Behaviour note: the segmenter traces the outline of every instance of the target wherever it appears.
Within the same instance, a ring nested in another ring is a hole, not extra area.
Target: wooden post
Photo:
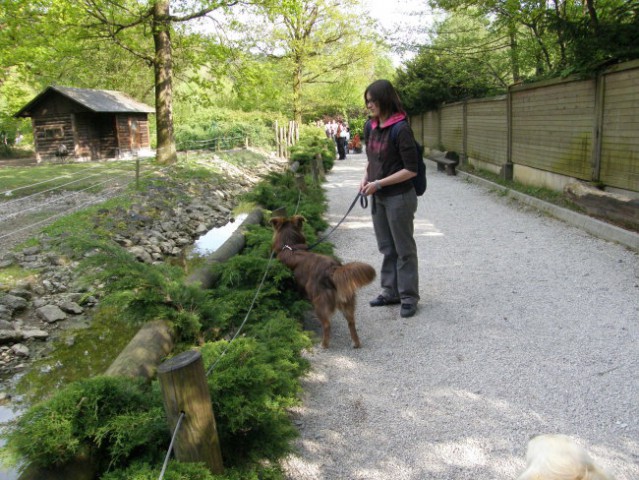
[[[138,157],[136,160],[136,189],[138,189],[139,191],[140,186],[139,182],[140,178],[140,161]]]
[[[594,115],[592,141],[591,180],[597,182],[600,180],[601,166],[602,138],[604,127],[603,117],[605,93],[605,74],[600,73],[596,76],[595,85]]]
[[[218,435],[201,354],[197,351],[191,350],[182,353],[164,362],[158,369],[158,378],[163,396],[163,400],[171,433],[175,430],[179,417],[183,411],[185,415],[182,424],[175,438],[174,450],[176,459],[185,462],[204,462],[213,474],[222,474],[224,469]]]
[[[463,102],[462,111],[462,149],[463,151],[460,156],[460,164],[464,165],[468,164],[467,143],[468,131],[468,102],[466,98]]]

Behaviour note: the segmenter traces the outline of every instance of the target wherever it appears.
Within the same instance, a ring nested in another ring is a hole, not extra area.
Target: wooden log
[[[572,200],[575,204],[583,208],[588,215],[606,219],[620,223],[634,230],[639,230],[639,199],[634,199],[621,195],[604,191],[589,185],[580,182],[568,183],[564,188],[564,192],[568,198]]]
[[[261,223],[263,216],[262,210],[258,208],[252,211],[242,223],[240,227],[232,234],[226,242],[210,255],[207,256],[203,264],[199,269],[188,276],[186,281],[190,284],[200,284],[201,288],[207,289],[213,286],[219,277],[212,272],[212,266],[219,263],[223,263],[233,256],[239,253],[245,247],[244,227],[251,224],[257,224]]]
[[[154,377],[159,363],[174,349],[174,334],[169,323],[162,320],[150,321],[143,326],[105,372],[106,376],[122,376],[135,378],[140,377],[150,379]]]
[[[174,450],[176,459],[183,462],[204,462],[213,474],[222,474],[224,469],[219,440],[209,391],[201,355],[198,351],[192,350],[182,353],[161,364],[158,370],[158,377],[163,396],[163,400],[171,432],[175,431],[182,413],[184,414],[180,427],[175,434]]]

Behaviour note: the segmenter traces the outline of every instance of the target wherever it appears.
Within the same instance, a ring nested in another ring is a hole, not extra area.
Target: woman
[[[414,216],[417,206],[417,198],[412,181],[417,171],[417,152],[413,135],[399,97],[391,83],[386,80],[377,80],[367,87],[364,98],[371,117],[365,129],[365,140],[368,162],[365,175],[360,185],[360,191],[367,196],[372,196],[372,219],[379,251],[384,255],[380,272],[382,292],[369,303],[373,307],[401,304],[400,316],[406,318],[415,315],[419,298],[418,260],[414,231]]]

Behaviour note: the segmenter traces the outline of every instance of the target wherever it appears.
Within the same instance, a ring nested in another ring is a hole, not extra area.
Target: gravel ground
[[[301,433],[296,452],[284,464],[289,480],[514,479],[524,468],[525,448],[530,437],[544,432],[569,434],[619,480],[639,480],[639,256],[626,248],[599,239],[465,180],[438,172],[429,161],[428,192],[420,199],[415,224],[420,259],[421,301],[416,317],[400,320],[398,307],[369,308],[367,301],[378,294],[378,281],[360,291],[357,317],[362,349],[352,350],[345,321],[339,313],[334,316],[331,348],[323,351],[319,345],[309,354],[313,369],[304,381],[305,403],[293,412]],[[379,268],[381,257],[377,251],[369,212],[357,206],[331,238],[342,261],[364,260]],[[349,155],[346,161],[337,163],[326,184],[330,204],[329,220],[333,225],[343,217],[355,195],[366,162],[363,155]]]

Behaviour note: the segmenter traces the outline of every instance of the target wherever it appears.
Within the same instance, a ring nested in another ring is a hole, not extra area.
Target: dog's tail
[[[331,277],[336,287],[339,296],[343,299],[351,298],[356,292],[360,288],[372,282],[375,278],[376,274],[375,270],[371,265],[361,262],[351,262],[340,266],[335,269]]]

